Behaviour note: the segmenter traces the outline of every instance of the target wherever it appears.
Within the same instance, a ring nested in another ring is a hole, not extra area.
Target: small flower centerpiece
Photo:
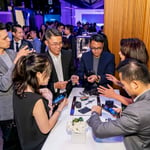
[[[68,121],[67,128],[68,133],[72,134],[71,135],[71,139],[72,143],[78,143],[82,144],[80,143],[85,143],[86,139],[86,131],[88,126],[87,125],[87,124],[82,117],[78,117],[80,118],[76,118],[72,119],[69,123]]]

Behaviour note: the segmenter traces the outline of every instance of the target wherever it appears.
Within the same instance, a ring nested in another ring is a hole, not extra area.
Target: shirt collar
[[[14,40],[14,44],[15,43],[21,44],[21,40],[17,41]]]
[[[135,103],[139,97],[145,93],[150,90],[150,89],[148,89],[146,90],[139,95],[134,99],[133,100]]]
[[[70,34],[66,36],[67,39],[72,35]]]
[[[53,54],[49,49],[48,51],[49,53],[52,58],[59,59],[61,58],[61,53],[57,56]]]

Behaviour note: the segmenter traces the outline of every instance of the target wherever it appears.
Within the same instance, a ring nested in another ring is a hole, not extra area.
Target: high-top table
[[[74,144],[71,140],[71,135],[67,133],[66,129],[67,123],[71,118],[76,116],[70,116],[71,105],[72,107],[72,101],[74,96],[81,96],[81,94],[80,94],[83,90],[83,88],[74,88],[71,93],[68,99],[69,99],[69,103],[67,107],[64,109],[59,118],[55,126],[49,134],[42,148],[42,150],[84,150],[125,150],[125,147],[122,141],[120,140],[117,141],[113,140],[105,139],[100,141],[98,140],[96,141],[93,137],[91,128],[89,127],[86,134],[86,139],[85,143],[80,144],[78,143]],[[102,116],[100,116],[103,121],[104,121],[107,119],[115,119],[108,113],[104,111],[102,111]],[[106,102],[104,101],[106,100],[113,100],[102,96],[100,96],[101,104]],[[117,101],[113,99],[115,105],[120,106],[121,106],[120,102]],[[83,120],[86,120],[91,116],[81,116],[85,119]]]

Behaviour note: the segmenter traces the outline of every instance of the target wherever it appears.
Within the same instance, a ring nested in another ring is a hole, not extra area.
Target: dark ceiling
[[[72,4],[73,5],[74,5],[80,8],[95,9],[103,9],[104,7],[104,0],[63,0],[65,1]]]

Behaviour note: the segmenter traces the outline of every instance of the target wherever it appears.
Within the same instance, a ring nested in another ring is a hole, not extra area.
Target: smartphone
[[[73,98],[73,99],[71,107],[70,115],[74,115],[75,109],[76,97],[75,95]]]
[[[110,100],[106,100],[105,102],[105,106],[106,105],[109,107],[113,108],[114,102],[115,101]]]
[[[78,111],[83,114],[87,113],[87,112],[91,111],[91,109],[87,107],[85,107],[79,110]]]
[[[110,114],[114,116],[119,117],[119,115],[116,111],[112,110],[114,109],[112,108],[107,105],[102,104],[102,108],[106,111],[110,113]]]
[[[53,104],[57,104],[64,100],[64,98],[67,96],[65,95],[67,94],[63,93],[58,96],[53,100]]]
[[[33,49],[29,47],[28,45],[29,44],[23,43],[19,49],[21,49],[25,47],[26,46],[28,46],[28,47],[25,49],[31,50]]]

